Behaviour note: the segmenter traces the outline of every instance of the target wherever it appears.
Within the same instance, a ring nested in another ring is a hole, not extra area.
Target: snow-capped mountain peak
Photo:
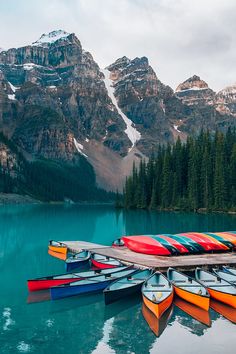
[[[41,36],[37,41],[32,43],[33,46],[38,46],[49,45],[61,39],[66,38],[71,34],[63,30],[56,30],[51,32],[43,34]]]

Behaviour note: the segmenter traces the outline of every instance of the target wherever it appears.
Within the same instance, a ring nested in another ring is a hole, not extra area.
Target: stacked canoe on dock
[[[202,253],[223,252],[232,251],[236,249],[236,232],[231,231],[229,232],[199,233],[190,232],[186,233],[176,234],[146,235],[132,236],[124,236],[117,240],[113,244],[114,247],[125,246],[135,252],[146,254],[162,256],[172,256],[188,254],[198,254]]]

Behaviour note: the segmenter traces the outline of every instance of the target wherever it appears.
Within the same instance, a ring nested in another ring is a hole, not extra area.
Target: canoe
[[[213,233],[219,236],[225,238],[223,239],[230,241],[233,245],[235,250],[236,248],[236,235],[230,232],[215,232],[217,233]]]
[[[143,284],[146,280],[152,273],[152,271],[148,269],[144,270],[138,270],[130,276],[127,276],[118,280],[114,282],[110,285],[104,290],[104,296],[105,304],[107,305],[120,299],[124,297],[129,297],[134,294],[141,291],[141,288]]]
[[[65,262],[66,267],[66,271],[72,271],[72,270],[83,266],[89,263],[90,258],[91,254],[88,250],[84,250],[67,258]]]
[[[167,241],[178,250],[180,254],[188,254],[189,252],[190,251],[179,242],[170,237],[166,234],[164,235],[157,235],[162,239],[163,239]]]
[[[234,245],[228,240],[224,238],[223,237],[218,235],[215,233],[206,233],[205,235],[209,236],[213,238],[222,244],[226,247],[226,250],[232,250],[234,249]]]
[[[212,251],[224,251],[226,249],[224,245],[214,238],[210,237],[205,233],[200,233],[196,232],[192,233],[193,232],[189,233],[188,232],[189,237],[193,237],[191,236],[193,235],[199,238],[204,241],[211,247]]]
[[[54,286],[56,286],[68,283],[75,281],[77,281],[80,279],[88,278],[96,276],[100,276],[102,274],[114,273],[123,270],[127,269],[127,266],[122,266],[124,267],[120,267],[112,269],[106,269],[102,270],[100,269],[82,272],[71,273],[54,275],[50,276],[37,278],[33,279],[29,279],[27,282],[29,291],[39,291],[48,289]]]
[[[63,260],[65,261],[67,257],[67,254],[59,253],[60,252],[51,251],[49,248],[48,250],[48,254],[53,257],[58,259]]]
[[[221,250],[221,248],[217,243],[212,240],[211,240],[208,238],[204,237],[204,235],[199,233],[181,233],[180,235],[186,236],[187,237],[198,243],[203,247],[205,252],[210,252],[214,251]]]
[[[196,268],[195,272],[195,276],[198,281],[205,286],[210,294],[211,297],[215,299],[223,302],[235,308],[236,308],[236,287],[227,281],[222,279],[211,273],[200,268]]]
[[[148,235],[143,236],[139,235],[141,236],[123,236],[122,239],[124,242],[126,247],[135,252],[146,254],[154,255],[167,256],[171,255],[171,252],[166,248],[159,242]]]
[[[125,246],[124,245],[124,243],[122,239],[120,238],[116,239],[118,240],[113,241],[112,246],[113,248],[117,248]]]
[[[210,297],[208,292],[204,286],[194,279],[172,268],[168,268],[167,275],[168,279],[172,284],[174,288],[176,295],[189,302],[207,311],[209,310]]]
[[[178,235],[164,234],[164,236],[167,236],[172,239],[178,242],[184,246],[189,252],[190,254],[195,253],[199,253],[199,249],[197,248],[193,245],[192,244],[188,238]]]
[[[63,253],[61,254],[66,254],[67,252],[67,246],[64,244],[60,242],[51,240],[49,242],[48,249],[54,252]]]
[[[209,327],[211,326],[211,320],[209,312],[189,302],[184,300],[177,296],[174,300],[174,305],[176,306],[183,311],[196,320],[205,325]]]
[[[160,235],[152,235],[152,238],[156,240],[162,244],[171,254],[175,256],[180,254],[179,250],[174,246],[172,246],[174,245],[167,240],[167,239],[160,237]]]
[[[236,309],[226,304],[221,302],[214,299],[211,299],[210,303],[210,307],[215,311],[233,323],[236,324]]]
[[[229,272],[225,272],[224,270],[220,270],[220,269],[213,268],[213,272],[214,274],[222,279],[227,281],[234,285],[236,285],[236,273],[235,275]]]
[[[143,301],[148,308],[152,311],[157,318],[160,318],[167,309],[171,306],[173,299],[173,288],[171,284],[165,276],[159,272],[156,272],[149,278],[145,282],[142,287],[142,293]]]
[[[174,235],[180,237],[187,242],[193,247],[197,250],[196,251],[195,253],[200,253],[205,252],[205,250],[203,246],[198,242],[197,242],[191,238],[187,236],[186,236],[182,233],[180,234]]]
[[[101,269],[114,268],[124,265],[121,262],[115,259],[110,257],[97,254],[96,255],[95,253],[91,255],[91,261],[93,265],[94,266]]]
[[[165,312],[160,318],[157,318],[152,311],[150,311],[148,307],[143,303],[142,306],[142,312],[143,316],[147,323],[150,328],[157,337],[160,337],[161,335],[164,331],[168,324],[168,322],[172,315],[173,311],[173,306],[169,307]]]
[[[109,284],[118,279],[123,277],[130,276],[137,270],[132,267],[125,268],[127,269],[116,272],[110,272],[104,275],[82,279],[78,281],[58,286],[52,287],[50,290],[51,295],[51,299],[54,300],[67,297],[74,296],[87,293],[102,292]]]
[[[229,267],[227,266],[223,266],[222,269],[226,272],[230,273],[234,275],[236,275],[236,268]]]

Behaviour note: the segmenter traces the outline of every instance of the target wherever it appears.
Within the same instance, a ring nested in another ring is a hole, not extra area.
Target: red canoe
[[[133,251],[135,252],[153,255],[167,256],[171,255],[171,252],[164,247],[161,243],[154,239],[149,236],[123,236],[122,239],[127,247]]]
[[[171,238],[166,235],[157,235],[161,238],[167,241],[178,250],[181,254],[185,254],[189,253],[189,250],[180,243],[174,239]]]
[[[123,264],[119,261],[115,259],[110,257],[97,254],[92,254],[91,257],[91,261],[94,267],[95,266],[96,268],[103,269],[114,268],[122,266]]]
[[[203,247],[206,252],[210,252],[214,250],[218,250],[218,245],[209,239],[205,238],[200,234],[190,233],[181,233],[180,236],[185,236],[191,239],[199,244]]]

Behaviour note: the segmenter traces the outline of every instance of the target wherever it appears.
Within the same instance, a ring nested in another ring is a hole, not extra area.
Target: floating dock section
[[[211,268],[215,265],[216,266],[223,265],[236,266],[236,252],[219,253],[209,254],[205,254],[177,256],[160,256],[150,255],[139,253],[134,252],[125,247],[115,248],[98,244],[88,242],[80,241],[61,241],[68,247],[69,251],[76,253],[80,251],[81,249],[85,249],[98,254],[111,257],[125,262],[137,265],[144,267],[153,268],[165,272],[170,267],[174,267],[179,270],[194,270],[198,266],[207,268]]]

